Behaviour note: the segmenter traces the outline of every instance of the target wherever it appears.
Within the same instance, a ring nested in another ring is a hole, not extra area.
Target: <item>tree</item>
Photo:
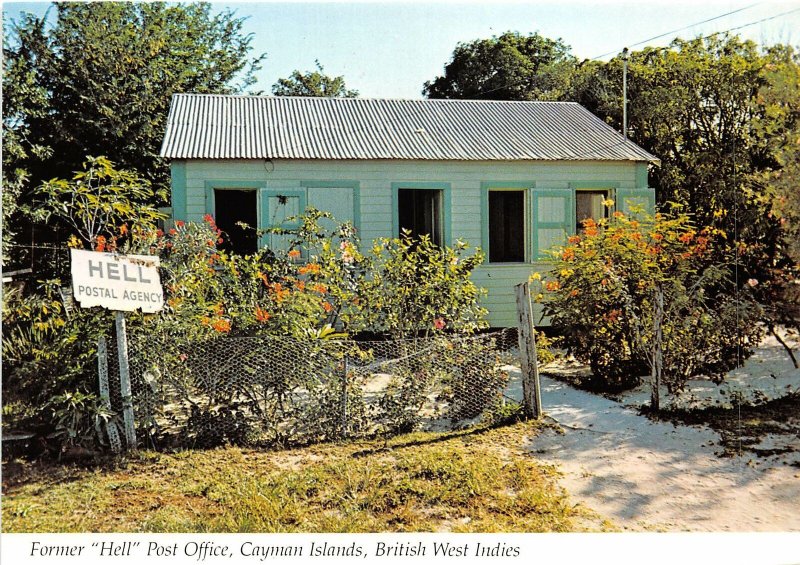
[[[444,75],[424,83],[423,94],[430,98],[474,98],[500,100],[561,100],[567,92],[576,61],[570,53],[570,48],[559,39],[553,40],[535,33],[527,36],[514,32],[507,32],[498,37],[457,44],[451,60],[446,66]]]
[[[798,126],[796,56],[787,46],[774,46],[762,51],[753,43],[728,34],[688,40],[675,39],[667,48],[648,48],[631,53],[628,68],[629,138],[660,158],[662,164],[651,171],[650,184],[656,187],[659,203],[677,202],[692,214],[699,226],[717,229],[726,234],[727,245],[717,246],[716,261],[727,262],[732,273],[736,271],[739,285],[755,284],[755,295],[762,304],[774,303],[771,287],[792,274],[789,270],[795,263],[788,254],[793,240],[787,210],[778,210],[774,204],[790,201],[796,190],[791,190],[791,134]],[[618,57],[608,63],[588,63],[573,83],[575,98],[616,128],[621,128],[622,62]]]
[[[324,69],[318,60],[315,60],[316,71],[309,71],[305,73],[296,70],[287,78],[281,78],[272,87],[273,95],[280,96],[322,97],[333,98],[356,98],[360,93],[356,90],[347,89],[343,76],[331,77],[324,74]]]
[[[132,170],[152,181],[158,189],[168,187],[169,170],[158,156],[171,96],[177,92],[218,93],[240,92],[253,84],[264,55],[249,59],[252,37],[241,32],[244,20],[227,11],[213,15],[209,3],[186,4],[102,2],[97,3],[55,3],[56,17],[50,26],[46,16],[40,18],[27,14],[5,31],[3,88],[6,107],[4,114],[4,148],[17,147],[11,159],[4,159],[4,174],[16,170],[28,171],[31,186],[79,168],[88,155],[105,155],[123,168]]]

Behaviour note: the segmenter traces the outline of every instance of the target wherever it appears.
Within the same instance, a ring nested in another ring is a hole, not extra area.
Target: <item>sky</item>
[[[561,38],[578,58],[610,58],[624,47],[665,46],[676,36],[691,38],[759,22],[735,31],[761,44],[787,43],[800,46],[800,0],[776,2],[743,2],[710,0],[700,4],[688,2],[551,2],[467,3],[441,0],[430,2],[213,2],[216,10],[232,9],[239,17],[247,17],[243,31],[253,34],[253,52],[268,54],[254,88],[268,93],[279,78],[287,77],[296,69],[304,72],[315,69],[315,60],[319,60],[328,75],[343,75],[348,88],[359,90],[361,97],[420,99],[424,82],[441,75],[457,44],[513,31],[525,34],[536,32],[550,38]],[[42,15],[50,4],[46,2],[3,2],[4,21],[18,18],[22,10]],[[639,42],[666,33],[664,37],[633,46]]]

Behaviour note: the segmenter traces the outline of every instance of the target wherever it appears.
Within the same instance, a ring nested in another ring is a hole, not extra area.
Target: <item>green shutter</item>
[[[548,260],[552,257],[546,252],[555,247],[564,246],[567,236],[573,234],[575,229],[574,194],[570,189],[538,189],[533,190],[532,204],[533,208],[533,257],[534,261]]]
[[[638,217],[645,215],[653,216],[655,209],[655,193],[653,188],[635,189],[626,189],[618,188],[616,191],[616,209],[629,216]]]
[[[259,228],[280,227],[286,229],[298,228],[301,223],[297,220],[288,220],[292,217],[302,215],[306,208],[307,196],[305,190],[290,189],[286,190],[278,189],[265,189],[260,189],[260,211]],[[274,250],[284,250],[288,249],[291,237],[286,235],[274,234],[267,233],[262,236],[260,244]]]

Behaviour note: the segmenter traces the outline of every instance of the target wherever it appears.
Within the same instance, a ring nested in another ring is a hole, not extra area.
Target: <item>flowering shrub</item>
[[[485,317],[486,311],[477,302],[484,291],[476,286],[470,278],[472,272],[483,260],[482,252],[471,248],[459,239],[453,248],[436,246],[427,236],[416,239],[405,233],[401,238],[377,240],[364,263],[370,274],[359,281],[358,292],[362,307],[359,329],[388,335],[397,338],[447,331],[471,332],[486,326]]]
[[[763,332],[757,323],[758,307],[748,296],[746,286],[738,291],[738,304],[729,266],[711,261],[713,249],[726,245],[726,235],[717,229],[695,227],[686,215],[658,215],[642,222],[616,211],[611,218],[597,223],[588,219],[584,224],[584,234],[570,237],[567,245],[555,252],[556,264],[548,278],[540,282],[542,290],[538,298],[543,301],[554,326],[564,333],[564,344],[582,361],[590,364],[597,386],[605,389],[630,387],[639,383],[646,372],[663,374],[663,382],[671,392],[680,391],[689,377],[700,373],[719,377],[747,356]]]

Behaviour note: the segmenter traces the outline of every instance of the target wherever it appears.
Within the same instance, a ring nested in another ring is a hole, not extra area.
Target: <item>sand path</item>
[[[562,485],[574,499],[612,520],[616,525],[628,530],[707,531],[800,531],[800,468],[789,464],[798,460],[798,453],[768,458],[753,458],[746,452],[742,457],[722,458],[714,454],[721,450],[717,433],[706,427],[675,426],[668,423],[653,422],[617,402],[589,393],[577,390],[562,382],[542,376],[542,397],[546,413],[563,427],[564,435],[550,429],[534,439],[530,448],[540,460],[558,465],[563,474]]]

